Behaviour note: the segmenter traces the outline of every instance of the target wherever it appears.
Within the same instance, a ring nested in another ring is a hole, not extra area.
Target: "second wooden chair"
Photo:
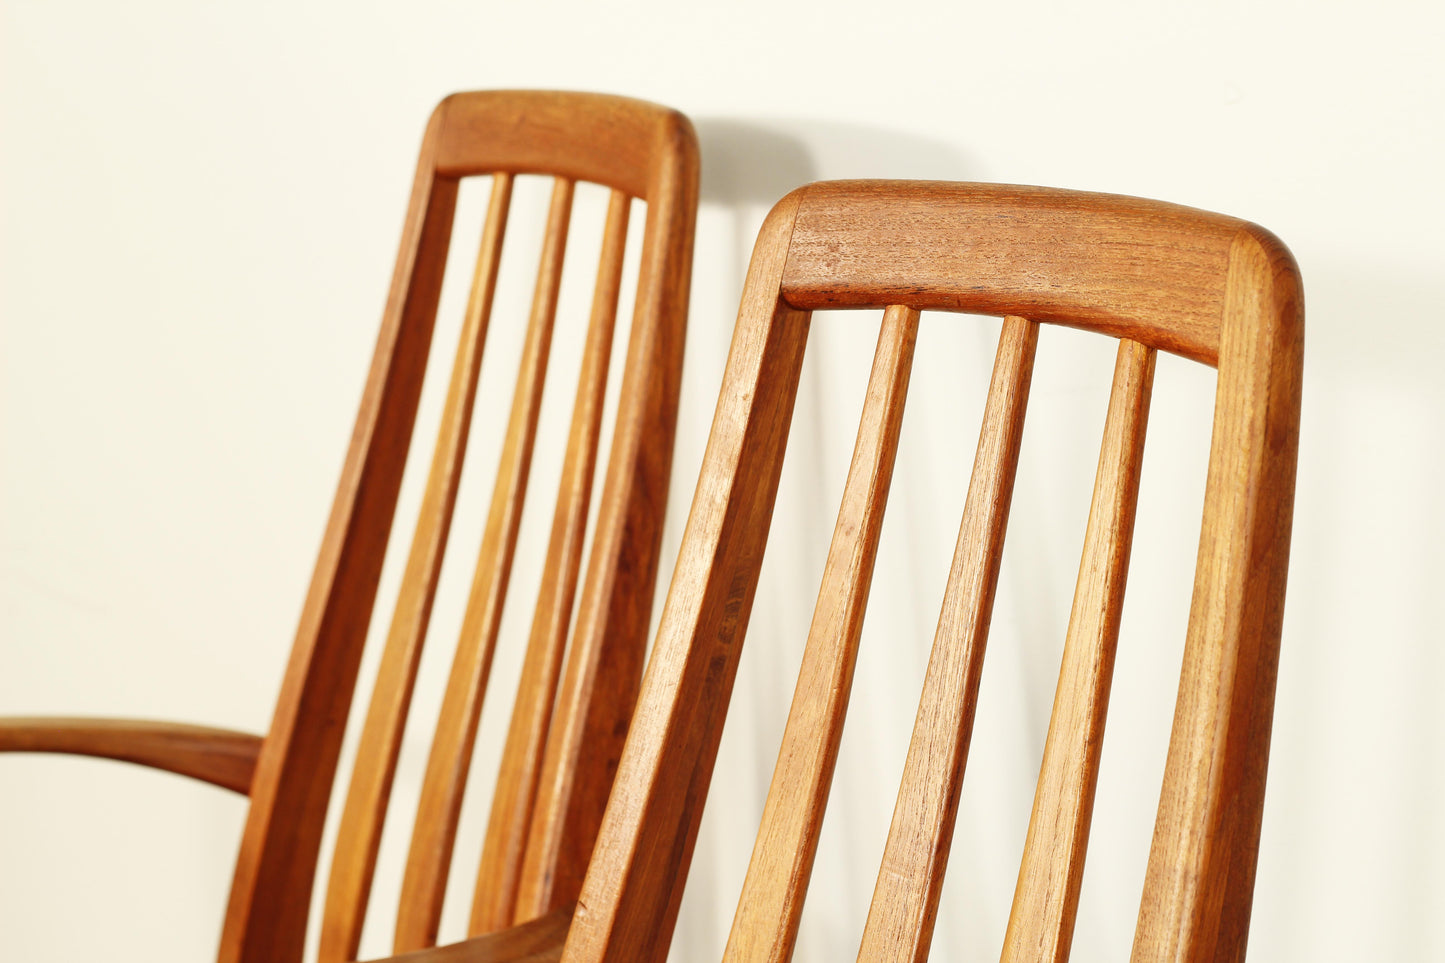
[[[432,746],[406,871],[395,945],[400,952],[433,946],[469,763],[512,567],[550,350],[575,182],[589,180],[610,189],[597,281],[545,567],[493,804],[469,931],[502,930],[576,899],[638,689],[653,598],[678,402],[698,187],[698,151],[690,123],[674,111],[621,97],[547,92],[480,92],[450,96],[437,107],[427,127],[376,353],[271,726],[265,737],[165,723],[75,719],[0,719],[0,751],[66,752],[127,760],[192,776],[251,796],[218,957],[224,963],[287,963],[301,958],[322,831],[414,426],[462,178],[491,176],[491,200],[427,482],[341,822],[320,936],[324,963],[355,960],[400,746],[447,543],[470,426],[515,177],[550,174],[553,187],[534,299],[492,499],[459,640]],[[583,556],[632,200],[647,203],[638,286],[614,431],[585,572]]]
[[[967,757],[1040,322],[1067,324],[1119,340],[1117,363],[1062,666],[1002,958],[1007,961],[1064,961],[1068,956],[1081,883],[1128,563],[1156,351],[1170,351],[1219,370],[1202,531],[1178,698],[1133,953],[1138,962],[1238,960],[1244,955],[1258,846],[1289,542],[1298,434],[1303,329],[1301,285],[1289,252],[1269,233],[1243,221],[1152,201],[1047,189],[943,183],[843,182],[801,188],[774,207],[757,241],[698,488],[631,732],[563,958],[568,963],[660,963],[667,955],[758,582],[812,311],[837,307],[885,310],[853,457],[786,728],[724,959],[781,963],[792,955],[839,746],[907,391],[920,310],[1000,315],[1002,328],[971,480],[898,798],[858,956],[860,961],[921,961],[928,957]]]

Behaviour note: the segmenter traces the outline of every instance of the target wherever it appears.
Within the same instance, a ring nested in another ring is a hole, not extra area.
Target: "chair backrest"
[[[532,310],[479,559],[432,749],[405,878],[405,900],[397,931],[398,950],[432,945],[471,753],[512,564],[545,379],[575,181],[595,182],[611,189],[594,298],[545,568],[488,833],[472,931],[506,925],[576,898],[639,684],[653,596],[677,408],[698,189],[698,152],[690,123],[677,112],[619,97],[549,92],[481,92],[453,95],[438,105],[427,127],[376,353],[273,722],[261,752],[222,939],[222,962],[300,960],[322,828],[390,531],[429,351],[461,178],[490,174],[491,200],[424,495],[340,827],[323,924],[322,960],[354,960],[400,743],[446,545],[466,446],[514,177],[540,173],[555,177]],[[572,627],[632,199],[647,205],[634,314],[612,441],[574,631]],[[562,698],[556,698],[565,650],[568,654]]]
[[[1134,960],[1236,960],[1243,956],[1253,884],[1275,681],[1296,464],[1303,331],[1300,282],[1289,252],[1267,231],[1238,220],[1152,201],[1045,189],[944,183],[846,182],[811,185],[775,206],[757,241],[698,489],[615,787],[566,946],[566,961],[662,961],[667,953],[756,588],[813,309],[885,308],[858,435],[782,745],[725,955],[727,960],[788,960],[792,953],[839,744],[906,394],[920,309],[1002,315],[1002,331],[961,526],[897,801],[858,959],[920,961],[928,956],[963,776],[1039,328],[1042,321],[1072,325],[1121,339],[1096,482],[1053,712],[1003,954],[1005,961],[1067,958],[1080,886],[1125,581],[1156,350],[1171,351],[1219,369],[1201,542],[1179,694],[1134,948]]]

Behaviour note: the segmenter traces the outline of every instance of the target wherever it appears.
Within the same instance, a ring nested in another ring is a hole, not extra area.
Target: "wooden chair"
[[[464,784],[508,582],[535,438],[576,180],[611,188],[596,287],[545,568],[489,826],[472,932],[498,930],[576,899],[640,680],[656,575],[678,400],[698,189],[698,152],[690,123],[677,112],[618,97],[544,92],[480,92],[450,96],[437,107],[427,127],[375,358],[272,724],[265,737],[165,723],[69,719],[11,719],[0,723],[0,750],[64,752],[116,758],[177,772],[251,796],[221,942],[221,962],[300,960],[321,833],[415,419],[462,177],[491,174],[491,200],[433,459],[340,829],[323,927],[322,960],[354,960],[380,833],[457,493],[514,179],[519,174],[552,174],[554,185],[531,315],[479,560],[429,762],[406,878],[397,950],[433,944]],[[648,203],[638,287],[613,440],[573,637],[568,639],[582,557],[631,203],[635,197]],[[537,926],[504,937],[499,945],[515,949],[536,938]],[[556,699],[564,651],[568,651],[563,695]]]
[[[1117,364],[1058,689],[1002,957],[1005,961],[1066,960],[1076,912],[1123,596],[1156,350],[1170,351],[1218,369],[1218,387],[1198,566],[1176,711],[1133,954],[1134,961],[1238,960],[1244,953],[1260,825],[1293,500],[1302,354],[1302,294],[1292,257],[1274,236],[1246,222],[1157,202],[1044,189],[943,183],[843,182],[803,187],[773,208],[755,249],[701,477],[633,724],[563,958],[568,963],[661,961],[666,957],[713,767],[766,541],[813,309],[883,308],[883,322],[859,431],[788,722],[724,959],[785,962],[792,954],[838,749],[902,416],[920,310],[945,310],[1004,317],[972,478],[902,782],[858,958],[868,961],[927,959],[959,800],[1040,322],[1062,323],[1120,339]]]

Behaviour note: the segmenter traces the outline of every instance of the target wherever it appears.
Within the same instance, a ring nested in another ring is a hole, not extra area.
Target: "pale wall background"
[[[817,177],[892,176],[1023,182],[1158,197],[1254,219],[1285,238],[1301,262],[1307,293],[1307,364],[1296,533],[1250,958],[1263,961],[1442,960],[1445,848],[1439,815],[1445,759],[1440,613],[1445,326],[1445,130],[1440,8],[1421,3],[1012,4],[586,3],[6,3],[3,7],[3,248],[0,263],[0,712],[139,715],[262,730],[269,718],[373,344],[422,127],[430,107],[450,90],[529,86],[613,91],[670,103],[696,119],[705,160],[690,339],[663,575],[665,587],[700,460],[752,237],[767,207],[791,186]],[[214,953],[245,802],[222,791],[112,763],[11,756],[0,760],[0,960],[204,960]],[[1112,363],[1110,344],[1051,329],[1042,342],[984,692],[934,958],[992,960],[1002,937],[1063,635]],[[997,322],[926,317],[850,725],[797,959],[851,959],[877,867],[961,505]],[[718,958],[769,777],[852,441],[875,325],[818,319],[770,553],[676,944],[678,959]],[[1206,455],[1212,374],[1167,357],[1160,362],[1135,561],[1075,960],[1122,960],[1132,935],[1186,613]],[[454,633],[497,440],[496,418],[482,419],[443,592],[433,638]],[[365,949],[385,952],[407,825],[389,834]],[[462,877],[474,863],[497,746],[484,746],[462,836]],[[497,318],[519,316],[537,241],[516,235]],[[550,495],[532,500],[514,593],[535,584]],[[498,322],[484,406],[506,398],[518,324]],[[427,662],[414,718],[432,722],[447,654]],[[411,740],[395,811],[406,816],[427,742]],[[582,195],[574,236],[593,245],[599,198]],[[450,349],[461,307],[450,289],[436,343]],[[420,479],[410,473],[400,518],[413,519]],[[458,935],[468,894],[460,892],[443,925]],[[458,222],[479,218],[482,190],[471,189]],[[437,418],[437,383],[429,385],[422,431]],[[507,628],[515,644],[527,611],[517,603]],[[556,364],[577,364],[561,333]],[[506,718],[499,697],[483,725]]]

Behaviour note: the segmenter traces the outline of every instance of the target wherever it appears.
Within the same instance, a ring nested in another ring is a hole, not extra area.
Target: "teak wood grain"
[[[219,948],[220,963],[287,963],[301,959],[321,834],[417,413],[462,177],[489,176],[492,194],[441,423],[340,826],[322,923],[320,958],[327,963],[355,960],[379,843],[461,478],[515,177],[550,175],[554,191],[522,365],[462,634],[430,755],[404,880],[396,943],[413,963],[462,959],[554,960],[559,956],[635,702],[652,604],[675,432],[698,194],[698,150],[691,124],[677,112],[624,97],[556,92],[496,91],[452,95],[435,109],[427,126],[373,362],[270,728],[264,738],[201,728],[104,720],[11,720],[0,722],[0,751],[71,752],[137,761],[249,793],[250,803]],[[504,765],[482,888],[505,894],[462,945],[431,947],[448,876],[457,821],[528,481],[575,184],[586,181],[611,189],[597,289],[544,578]],[[600,498],[592,497],[628,221],[635,200],[646,204],[639,275],[611,449],[602,472]],[[591,555],[582,557],[589,507],[596,515]],[[570,616],[580,587],[579,616],[569,636]]]
[[[1198,565],[1182,677],[1133,953],[1136,963],[1243,959],[1256,864],[1287,561],[1298,432],[1303,315],[1299,275],[1287,250],[1269,233],[1244,221],[1152,201],[1038,188],[919,182],[837,182],[807,186],[779,201],[762,228],[752,260],[702,470],[653,652],[562,958],[569,963],[661,963],[667,954],[751,612],[813,309],[887,308],[858,440],[784,738],[727,949],[729,961],[791,959],[841,730],[908,380],[904,336],[922,309],[991,314],[1004,319],[975,465],[916,724],[858,959],[926,959],[956,815],[1008,512],[1040,322],[1066,324],[1120,339],[1118,361],[1054,708],[1002,958],[1066,961],[1077,907],[1122,606],[1156,351],[1167,350],[1218,368],[1218,386]]]

